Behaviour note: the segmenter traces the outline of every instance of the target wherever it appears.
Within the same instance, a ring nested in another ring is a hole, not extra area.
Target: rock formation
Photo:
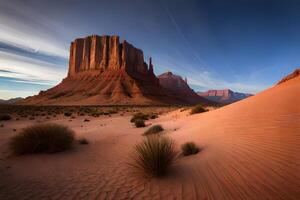
[[[278,84],[280,84],[289,80],[297,77],[300,76],[300,68],[298,69],[297,69],[292,73],[288,75],[278,82]]]
[[[252,96],[252,94],[248,94],[244,93],[235,92],[229,89],[224,89],[222,90],[209,90],[205,92],[199,92],[197,93],[198,95],[206,98],[209,100],[214,101],[220,103],[226,104],[235,102],[246,98]]]
[[[187,101],[191,104],[194,104],[204,102],[208,102],[207,100],[203,98],[198,96],[189,86],[186,78],[184,80],[181,76],[173,74],[172,72],[167,72],[158,76],[159,82],[160,85],[164,88],[168,90],[177,96],[184,97],[185,97]]]
[[[20,103],[23,104],[61,105],[106,105],[149,104],[188,104],[192,101],[185,96],[179,96],[160,86],[158,78],[154,74],[152,59],[149,59],[149,65],[145,62],[142,50],[137,48],[125,41],[121,42],[118,36],[101,36],[94,35],[84,38],[77,39],[71,43],[70,50],[69,68],[67,76],[60,84],[46,91],[39,92],[39,95],[27,98]],[[203,103],[209,103],[206,99]]]

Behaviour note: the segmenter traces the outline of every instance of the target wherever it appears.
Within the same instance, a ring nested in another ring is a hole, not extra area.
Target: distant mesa
[[[227,104],[235,102],[249,97],[253,94],[235,92],[229,89],[224,89],[222,90],[209,90],[205,92],[199,92],[197,93],[198,95],[207,99],[218,103]]]
[[[173,74],[171,71],[158,75],[159,83],[162,87],[168,90],[173,93],[177,96],[185,97],[190,104],[195,104],[199,102],[202,102],[211,103],[211,102],[200,96],[190,88],[187,82],[187,78],[183,79],[181,76]]]
[[[18,98],[13,98],[6,100],[0,99],[0,104],[3,104],[1,105],[5,104],[9,104],[9,105],[18,103],[20,101],[24,99],[21,97],[16,97]]]
[[[21,104],[56,105],[139,105],[170,104],[189,104],[193,102],[209,104],[210,102],[202,98],[198,98],[191,100],[189,96],[181,96],[161,86],[159,78],[155,77],[152,61],[150,57],[148,65],[144,60],[143,51],[135,47],[126,41],[119,42],[119,36],[101,36],[94,35],[74,40],[71,44],[70,49],[69,70],[66,78],[58,85],[46,91],[42,91],[36,96],[26,98]]]
[[[278,84],[284,83],[285,82],[289,80],[300,76],[300,68],[296,69],[295,71],[288,75],[278,82]]]

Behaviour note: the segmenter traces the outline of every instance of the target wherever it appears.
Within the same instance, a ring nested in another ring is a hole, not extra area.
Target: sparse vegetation
[[[56,124],[52,124],[43,124],[33,125],[24,129],[17,135],[12,138],[10,142],[10,146],[13,153],[17,154],[21,154],[42,153],[42,152],[49,153],[53,153],[63,151],[68,149],[72,146],[74,139],[74,132],[70,129],[64,126]]]
[[[163,131],[164,130],[162,126],[160,125],[155,125],[153,126],[152,126],[147,130],[144,132],[144,135],[147,135],[156,134]]]
[[[205,112],[207,111],[203,106],[199,104],[199,105],[194,106],[191,110],[190,114],[193,114]]]
[[[84,145],[90,144],[89,143],[89,142],[86,138],[82,138],[78,140],[78,143]]]
[[[181,146],[182,152],[183,155],[185,156],[194,155],[192,154],[197,154],[199,151],[199,147],[193,142],[189,142],[185,143]]]
[[[149,115],[141,113],[137,113],[135,114],[134,114],[130,121],[134,123],[136,120],[148,120],[149,119]]]
[[[173,164],[177,155],[174,146],[174,142],[172,139],[165,137],[154,135],[156,136],[149,136],[140,143],[134,147],[134,164],[130,164],[141,172],[143,172],[148,175],[158,177],[165,175],[168,171],[169,167]]]
[[[134,121],[135,125],[137,128],[144,127],[145,127],[145,123],[144,120],[140,119],[138,119]]]
[[[10,120],[13,118],[8,114],[0,114],[0,121],[5,121]]]
[[[66,112],[65,111],[64,116],[69,117],[72,115],[72,112]]]

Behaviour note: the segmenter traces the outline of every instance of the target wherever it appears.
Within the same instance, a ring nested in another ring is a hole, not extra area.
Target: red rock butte
[[[166,89],[160,85],[159,80],[155,75],[153,71],[153,67],[151,57],[149,60],[149,66],[144,60],[143,51],[135,47],[126,41],[120,42],[119,36],[101,36],[94,35],[83,38],[76,39],[71,43],[70,50],[69,68],[67,77],[58,85],[45,91],[41,91],[38,95],[26,98],[18,104],[51,105],[144,105],[177,104],[186,104],[197,103],[210,104],[208,100],[194,96],[187,96],[181,95],[175,91],[171,91]],[[196,98],[194,101],[190,98]]]
[[[143,53],[141,49],[136,48],[125,40],[121,44],[118,36],[101,36],[93,35],[85,38],[81,38],[77,39],[71,43],[70,51],[69,70],[68,76],[73,76],[81,72],[93,70],[98,70],[102,72],[106,70],[124,70],[129,74],[133,73],[137,73],[150,76],[155,77],[153,71],[153,66],[151,62],[151,57],[149,63],[149,68],[146,62],[145,64]]]

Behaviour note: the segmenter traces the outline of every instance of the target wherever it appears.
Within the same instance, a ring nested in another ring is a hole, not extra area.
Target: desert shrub
[[[35,117],[29,117],[29,120],[35,120]]]
[[[78,143],[84,145],[89,144],[89,142],[86,138],[82,138],[78,140]]]
[[[46,153],[53,153],[63,151],[71,148],[72,144],[74,140],[74,132],[70,129],[64,126],[56,124],[52,124],[48,123],[49,124],[39,124],[30,126],[24,129],[17,135],[12,138],[10,142],[10,146],[12,150],[15,154],[25,154],[45,152]]]
[[[194,106],[191,110],[191,113],[189,114],[193,114],[205,112],[207,111],[203,106],[199,104],[199,105]]]
[[[84,119],[83,122],[89,122],[91,120],[87,119]]]
[[[152,114],[148,117],[151,119],[155,119],[158,118],[158,115],[156,114]]]
[[[8,114],[0,114],[0,121],[12,120],[11,119],[13,118]]]
[[[72,112],[66,112],[65,111],[64,116],[68,117],[72,115]]]
[[[144,120],[140,119],[138,119],[134,121],[135,125],[137,128],[144,127],[145,127],[145,123]]]
[[[134,123],[136,120],[148,120],[149,119],[149,115],[141,113],[137,113],[135,114],[134,114],[130,121]]]
[[[144,135],[147,135],[156,134],[164,130],[162,126],[160,125],[156,125],[152,126],[147,130],[144,132]]]
[[[181,146],[182,152],[183,155],[186,156],[196,154],[199,152],[199,147],[193,142],[189,142],[185,143]]]
[[[140,171],[146,173],[147,175],[159,177],[166,174],[169,168],[174,162],[177,155],[174,148],[174,141],[168,137],[156,136],[149,136],[140,143],[134,146],[134,161],[131,165]]]

